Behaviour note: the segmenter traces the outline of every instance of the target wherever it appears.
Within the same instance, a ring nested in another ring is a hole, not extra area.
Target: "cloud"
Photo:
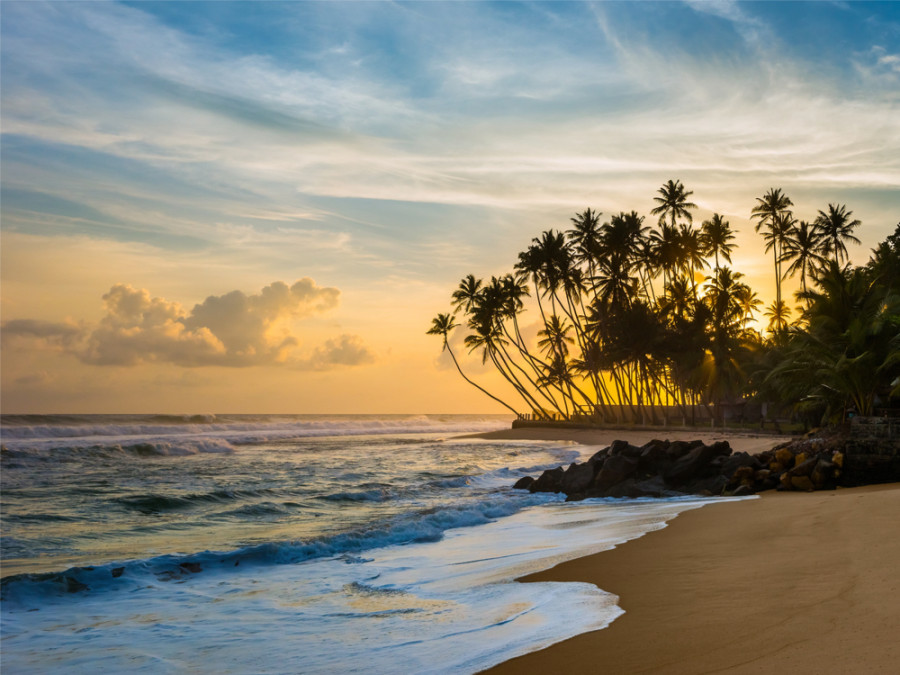
[[[313,279],[306,277],[290,285],[278,280],[250,296],[238,290],[208,297],[188,311],[178,303],[152,296],[149,291],[117,283],[103,297],[106,313],[96,326],[22,319],[7,321],[1,326],[4,343],[14,346],[24,340],[43,348],[58,350],[73,355],[85,364],[105,366],[134,366],[147,363],[167,363],[185,367],[214,366],[244,367],[277,364],[293,364],[306,369],[325,370],[333,367],[365,365],[374,361],[374,355],[358,336],[342,335],[314,349],[311,355],[301,359],[296,353],[301,341],[291,331],[291,322],[328,312],[339,304],[340,289],[319,286]]]
[[[320,370],[327,370],[337,366],[351,367],[370,364],[375,361],[375,354],[367,347],[359,336],[344,334],[337,338],[328,340],[321,346],[316,348],[310,358],[299,363],[298,366],[303,369]]]

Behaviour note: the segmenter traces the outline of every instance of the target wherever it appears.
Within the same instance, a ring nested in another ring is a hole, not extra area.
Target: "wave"
[[[346,556],[353,562],[352,555],[368,550],[381,547],[439,540],[447,530],[484,524],[515,513],[529,506],[560,500],[559,495],[541,494],[495,494],[478,501],[419,511],[398,516],[374,525],[308,541],[271,542],[224,552],[207,551],[189,555],[165,555],[148,559],[72,568],[61,572],[36,574],[20,574],[6,577],[0,581],[0,599],[22,605],[38,603],[44,598],[64,596],[70,593],[101,592],[112,590],[132,590],[150,583],[180,580],[202,572],[216,571],[222,573],[234,572],[236,568],[259,565],[292,564],[323,557]],[[280,513],[285,507],[269,503],[260,506],[272,509],[269,513]]]
[[[211,439],[231,445],[286,441],[308,438],[371,435],[434,433],[472,433],[506,428],[510,421],[504,416],[353,416],[167,415],[138,416],[94,415],[77,416],[67,415],[53,416],[3,415],[0,430],[4,448],[10,450],[30,449],[35,450],[100,446],[170,445],[175,448],[181,447],[187,439]]]
[[[215,438],[180,439],[147,441],[132,443],[88,444],[37,446],[26,444],[17,446],[5,444],[0,449],[0,455],[5,463],[16,460],[27,461],[63,461],[94,457],[101,458],[111,458],[124,456],[141,457],[169,457],[194,455],[202,453],[234,453],[235,447],[225,439]]]

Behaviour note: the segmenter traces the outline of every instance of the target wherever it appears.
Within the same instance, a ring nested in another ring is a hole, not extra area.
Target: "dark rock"
[[[754,489],[750,486],[745,484],[741,484],[732,492],[732,496],[744,496],[751,495],[755,493]]]
[[[834,487],[835,464],[824,458],[819,458],[813,470],[810,475],[810,477],[816,489],[825,489]]]
[[[563,467],[558,467],[554,469],[544,471],[540,477],[532,483],[528,489],[532,492],[561,492],[561,483],[564,472]]]
[[[742,466],[737,468],[731,476],[728,484],[738,484],[750,486],[755,479],[756,471],[750,466]],[[727,476],[729,474],[725,473],[723,475]]]
[[[594,464],[595,463],[601,463],[609,456],[610,452],[610,448],[606,447],[597,452],[588,459],[588,463]]]
[[[699,474],[700,469],[706,466],[714,457],[731,454],[731,449],[727,442],[721,441],[708,446],[702,444],[692,449],[686,454],[678,459],[665,474],[666,481],[671,485],[676,486],[683,485]]]
[[[610,447],[610,456],[623,455],[630,458],[638,458],[641,453],[641,448],[634,446],[623,440],[615,440]]]
[[[679,441],[670,442],[667,448],[667,452],[672,459],[676,460],[682,457],[695,448],[703,445],[702,441]]]
[[[515,489],[521,489],[528,490],[535,481],[534,477],[528,476],[524,476],[515,483],[513,487]]]
[[[755,470],[761,468],[760,460],[756,457],[745,452],[739,452],[731,455],[723,460],[722,468],[723,474],[729,477],[734,475],[737,470],[742,467],[750,467]]]
[[[809,477],[818,462],[818,457],[812,457],[798,464],[792,469],[789,472],[792,477]]]
[[[654,440],[642,447],[639,459],[639,470],[647,472],[651,474],[663,474],[671,465],[673,461],[670,457],[666,450],[667,445],[662,441]]]
[[[678,493],[671,491],[666,484],[662,476],[657,475],[649,479],[637,482],[633,486],[633,496],[638,497],[654,497],[659,498],[673,496]]]
[[[717,496],[722,494],[727,484],[727,480],[723,475],[719,474],[711,477],[694,480],[686,486],[685,491],[689,493],[708,496]]]
[[[614,498],[631,498],[635,496],[634,489],[636,482],[633,478],[629,478],[612,486],[604,491],[604,496]]]
[[[613,486],[627,479],[636,471],[639,460],[622,455],[611,455],[604,463],[599,472],[594,479],[593,486],[602,491],[606,491]]]
[[[572,463],[561,479],[561,491],[568,495],[570,494],[583,492],[591,483],[594,477],[594,466],[589,463],[581,463],[583,464]]]
[[[794,476],[790,478],[793,487],[797,490],[814,491],[815,487],[809,477],[801,475],[802,476]]]

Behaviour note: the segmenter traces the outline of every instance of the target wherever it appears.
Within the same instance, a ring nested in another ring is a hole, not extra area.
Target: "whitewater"
[[[10,672],[283,673],[469,673],[609,623],[622,613],[613,596],[590,584],[516,583],[515,578],[573,558],[605,550],[661,527],[679,513],[711,501],[696,499],[563,501],[561,496],[512,490],[517,478],[584,459],[598,449],[565,443],[483,440],[468,435],[509,427],[505,416],[103,415],[3,416],[0,431],[2,608],[0,612],[4,668]]]

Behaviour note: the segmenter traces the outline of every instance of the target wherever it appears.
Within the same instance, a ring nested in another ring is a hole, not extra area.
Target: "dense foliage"
[[[601,214],[589,208],[573,217],[568,231],[546,230],[521,253],[512,273],[485,281],[468,274],[452,294],[453,311],[436,316],[428,333],[440,335],[462,377],[512,412],[529,412],[538,417],[586,416],[608,422],[626,418],[655,423],[662,406],[674,406],[686,420],[702,405],[718,419],[726,405],[756,398],[816,419],[842,416],[852,409],[864,415],[900,392],[900,228],[876,249],[868,266],[847,265],[847,242],[860,243],[852,233],[860,224],[843,205],[829,204],[812,224],[794,219],[791,199],[775,187],[759,198],[751,213],[773,257],[777,300],[764,311],[769,323],[764,334],[752,327],[762,302],[730,264],[735,238],[729,223],[717,213],[698,227],[693,224],[691,194],[680,181],[669,181],[660,188],[651,214],[659,218],[652,229],[636,211],[618,213],[601,224]],[[463,345],[492,365],[510,384],[517,400],[507,402],[467,377],[452,350],[449,336],[460,324],[466,329]],[[537,334],[526,338],[519,318],[532,291],[540,319]],[[781,295],[781,280],[800,274],[796,320]]]

